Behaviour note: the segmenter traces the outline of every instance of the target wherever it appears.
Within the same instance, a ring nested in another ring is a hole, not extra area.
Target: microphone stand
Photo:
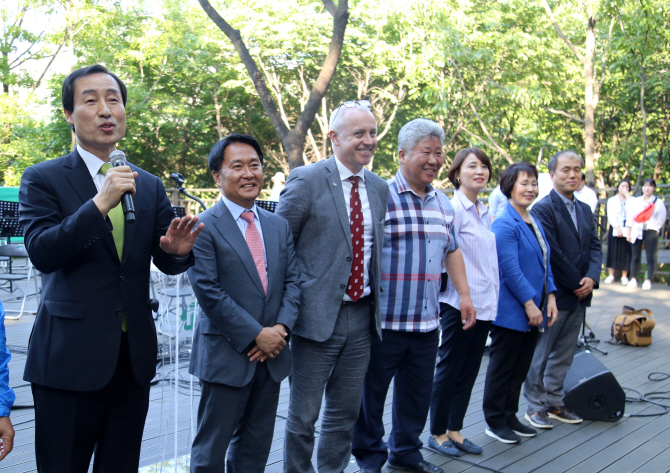
[[[171,174],[171,179],[175,184],[179,192],[189,198],[199,203],[203,211],[208,209],[207,208],[204,203],[198,198],[188,193],[183,186],[185,180],[183,176],[179,173],[176,172]]]

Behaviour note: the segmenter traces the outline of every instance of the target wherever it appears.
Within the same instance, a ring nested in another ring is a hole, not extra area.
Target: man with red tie
[[[315,443],[315,426],[325,393],[325,402],[316,458],[316,469],[321,473],[341,473],[349,464],[353,429],[360,406],[363,381],[369,360],[371,338],[377,338],[381,332],[379,307],[380,263],[388,186],[381,178],[367,169],[377,147],[377,126],[368,101],[345,101],[331,113],[329,134],[334,154],[331,158],[292,170],[280,199],[276,213],[288,220],[292,230],[302,282],[300,313],[291,343],[293,362],[291,374],[291,391],[285,436],[284,473],[313,473],[312,456]]]

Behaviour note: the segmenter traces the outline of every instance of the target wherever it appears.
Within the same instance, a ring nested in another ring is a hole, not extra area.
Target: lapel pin
[[[332,183],[334,187],[337,187],[337,183]]]

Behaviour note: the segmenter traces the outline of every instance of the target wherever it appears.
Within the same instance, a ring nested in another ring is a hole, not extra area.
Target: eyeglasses
[[[343,102],[336,108],[332,118],[331,123],[332,123],[337,115],[337,114],[342,107],[349,108],[356,108],[354,107],[361,105],[359,106],[369,107],[371,106],[371,102],[367,100],[361,100],[359,101],[347,101]]]

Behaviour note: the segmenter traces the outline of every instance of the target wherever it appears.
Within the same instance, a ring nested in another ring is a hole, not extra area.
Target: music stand
[[[257,206],[269,212],[275,213],[278,202],[275,201],[257,200],[255,202]]]
[[[19,202],[12,202],[0,201],[0,228],[0,237],[6,238],[9,245],[11,238],[18,238],[23,237],[23,229],[19,222],[18,211]],[[26,311],[25,306],[28,293],[28,289],[31,277],[34,277],[36,299],[39,305],[39,292],[37,284],[37,271],[28,258],[28,273],[25,291],[20,311],[16,310],[5,309],[6,313],[18,312],[19,316],[6,316],[6,319],[18,320],[22,316],[24,312],[37,313],[36,311]],[[11,257],[8,263],[9,272],[11,273]],[[12,291],[11,282],[10,283],[10,292]],[[27,252],[24,257],[28,257]]]

